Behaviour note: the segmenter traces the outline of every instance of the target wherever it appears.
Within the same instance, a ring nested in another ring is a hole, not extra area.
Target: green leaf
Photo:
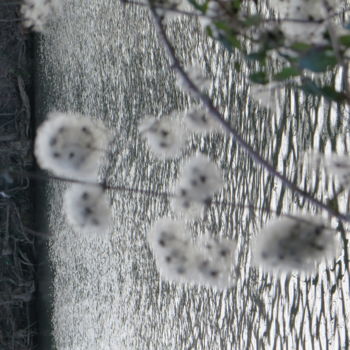
[[[231,0],[231,3],[230,4],[232,12],[235,13],[239,12],[239,11],[241,7],[241,0]]]
[[[224,47],[230,51],[234,48],[241,49],[241,44],[232,28],[230,27],[228,23],[221,21],[216,21],[218,22],[214,22],[215,26],[219,29],[219,35],[218,39],[224,46]]]
[[[339,42],[343,45],[347,47],[350,47],[350,35],[345,35],[340,37],[339,38]]]
[[[326,49],[315,48],[308,51],[299,58],[299,64],[300,68],[309,70],[313,72],[324,72],[328,69],[333,67],[337,64],[337,60],[332,50]]]
[[[268,79],[266,73],[267,72],[259,71],[261,72],[256,72],[251,74],[249,77],[252,82],[259,84],[266,84],[268,83]]]
[[[220,30],[227,32],[231,31],[231,27],[230,26],[227,22],[223,21],[215,21],[213,22],[217,29],[218,28]]]
[[[318,96],[321,94],[320,89],[311,79],[306,79],[308,78],[304,79],[302,84],[300,87],[303,91],[309,94]]]
[[[313,47],[309,44],[300,42],[295,42],[289,47],[293,50],[299,52],[304,52],[311,49]]]
[[[236,71],[236,72],[240,72],[241,68],[241,66],[240,62],[236,61],[235,60],[234,67]]]
[[[336,91],[333,86],[325,86],[320,89],[322,94],[326,99],[340,103],[344,102],[346,98],[346,96],[344,93]]]
[[[280,72],[275,74],[273,77],[274,80],[282,81],[295,76],[298,76],[300,73],[296,68],[292,67],[285,67]]]
[[[247,59],[250,60],[256,60],[262,63],[265,60],[266,56],[266,51],[257,51],[259,52],[254,52],[247,55],[246,56]]]
[[[249,16],[245,17],[244,22],[244,23],[247,27],[259,25],[260,24],[262,19],[260,15],[251,15],[253,16]]]
[[[208,2],[209,2],[208,0],[203,3],[205,4],[201,4],[199,3],[195,0],[188,0],[192,5],[195,8],[203,13],[206,13],[208,6]]]
[[[241,49],[241,45],[238,39],[233,36],[230,37],[230,36],[219,35],[219,39],[218,40],[222,43],[225,48],[231,52],[233,51],[233,48]]]
[[[300,87],[303,91],[309,94],[316,96],[322,96],[328,100],[330,101],[334,101],[338,103],[342,103],[346,101],[346,96],[343,92],[336,91],[334,87],[329,85],[321,86],[317,86],[315,82],[314,82],[310,79],[305,79],[304,78],[303,83]]]

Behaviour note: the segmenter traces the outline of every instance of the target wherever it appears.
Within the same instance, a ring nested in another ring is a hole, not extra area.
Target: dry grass
[[[35,238],[26,227],[31,225],[33,211],[29,183],[26,178],[14,179],[1,175],[0,180],[0,322],[0,349],[9,349],[18,350],[35,348],[35,336],[37,327],[33,315],[35,284]],[[19,4],[8,0],[0,3],[0,169],[2,173],[8,169],[14,169],[19,170],[33,166],[31,134],[30,130],[31,120],[30,101],[27,94],[29,90],[31,77],[30,52],[30,37],[23,30],[18,19]]]

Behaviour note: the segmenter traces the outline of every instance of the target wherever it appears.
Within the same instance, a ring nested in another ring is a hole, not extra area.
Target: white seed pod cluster
[[[102,235],[109,232],[111,221],[111,209],[105,192],[101,186],[93,185],[74,184],[65,191],[64,198],[64,209],[68,222],[76,229],[85,233],[94,233]]]
[[[167,280],[178,282],[183,282],[191,269],[191,255],[189,254],[190,248],[190,244],[185,235],[185,227],[183,223],[166,218],[163,218],[156,223],[150,232],[147,237],[151,248],[155,256],[157,265],[162,276]]]
[[[334,258],[338,252],[338,243],[336,237],[335,231],[325,226],[323,219],[318,217],[306,216],[298,216],[294,217],[281,217],[274,220],[264,227],[252,243],[252,251],[253,263],[267,271],[284,272],[289,273],[294,271],[310,273],[314,272],[317,267],[321,262]]]
[[[232,240],[222,238],[218,239],[214,239],[208,236],[197,240],[201,254],[198,256],[197,265],[201,271],[199,278],[201,284],[207,285],[221,289],[228,288],[232,286],[234,282],[230,280],[231,272],[235,265],[234,262],[234,256],[236,248],[236,242]]]
[[[223,185],[223,181],[221,173],[216,164],[212,162],[205,156],[201,154],[197,154],[188,160],[181,171],[178,183],[175,188],[175,196],[172,200],[172,204],[175,211],[184,214],[189,217],[199,217],[205,205],[209,203],[213,195],[221,189]]]
[[[210,255],[213,259],[219,261],[232,264],[233,257],[236,247],[236,242],[232,240],[223,238],[217,239],[219,238],[213,238],[208,235],[200,239],[200,245],[201,249],[206,255]]]
[[[209,286],[219,289],[229,288],[232,284],[230,280],[230,273],[232,265],[231,259],[235,246],[231,245],[226,242],[214,241],[210,241],[211,249],[205,248],[203,244],[199,247],[188,240],[185,233],[185,228],[183,223],[166,218],[163,218],[155,224],[148,236],[148,240],[153,252],[161,277],[165,280],[175,282],[185,283]]]
[[[53,14],[58,12],[61,8],[61,0],[25,0],[22,5],[20,11],[23,18],[23,26],[34,31],[39,32],[43,32],[47,23],[53,15]]]
[[[219,131],[221,130],[221,126],[203,107],[199,106],[195,106],[185,112],[184,115],[185,119],[184,119],[187,126],[190,131],[197,133],[203,133],[203,134],[211,132]]]
[[[204,73],[202,68],[198,65],[192,65],[185,68],[185,72],[186,72],[190,80],[201,90],[206,90],[210,88],[211,84],[211,79],[207,77]],[[176,83],[177,87],[187,93],[191,93],[192,91],[187,82],[182,76],[181,74],[177,73],[176,78]]]
[[[196,200],[192,198],[188,189],[188,185],[187,181],[179,181],[176,185],[174,192],[174,196],[171,200],[171,205],[174,212],[180,216],[184,216],[189,219],[199,219],[203,216],[203,211],[207,202],[203,201]],[[208,202],[209,204],[209,197]]]
[[[83,180],[93,180],[97,179],[100,162],[110,140],[110,134],[102,124],[80,115],[69,113],[54,112],[49,114],[48,119],[38,128],[35,143],[35,155],[41,168],[51,171],[54,175]]]
[[[282,0],[270,0],[270,5],[276,12],[280,14],[282,18],[288,18],[298,21],[282,21],[281,29],[287,39],[293,42],[303,42],[317,44],[325,43],[325,36],[328,32],[326,19],[333,10],[337,8],[337,0],[331,0],[326,1],[322,0],[292,0],[288,1]]]
[[[178,157],[180,155],[186,140],[186,133],[179,120],[169,116],[159,120],[153,117],[148,117],[139,123],[139,133],[145,138],[150,149],[155,156],[162,159],[170,159]]]

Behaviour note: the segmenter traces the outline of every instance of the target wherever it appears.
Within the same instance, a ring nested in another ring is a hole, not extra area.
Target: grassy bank
[[[34,77],[34,57],[33,36],[23,29],[19,20],[19,4],[8,0],[0,3],[0,164],[1,169],[0,188],[0,304],[0,349],[12,349],[17,350],[37,348],[39,331],[38,322],[38,305],[37,301],[38,291],[38,261],[42,260],[40,254],[42,238],[35,231],[40,231],[41,225],[39,211],[44,208],[37,208],[38,194],[27,177],[13,177],[6,172],[11,168],[17,172],[23,169],[29,170],[35,167],[33,156],[33,145]]]

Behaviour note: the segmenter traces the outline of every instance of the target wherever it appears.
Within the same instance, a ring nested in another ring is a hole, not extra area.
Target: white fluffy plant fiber
[[[138,129],[141,135],[146,141],[152,153],[157,157],[161,159],[170,159],[177,158],[181,153],[185,143],[187,134],[177,116],[171,115],[170,116],[166,116],[161,119],[157,119],[153,117],[148,117],[140,122]]]
[[[163,218],[155,223],[147,237],[150,246],[154,254],[157,266],[158,269],[162,278],[168,281],[181,282],[186,282],[191,272],[192,264],[191,260],[192,256],[190,249],[190,243],[185,235],[185,227],[183,222],[172,220],[168,218]]]
[[[62,0],[26,0],[22,3],[20,11],[22,15],[23,19],[23,26],[26,28],[31,29],[37,32],[44,32],[47,24],[53,16],[61,11],[62,4]]]
[[[147,237],[155,258],[156,264],[162,278],[167,281],[181,283],[186,283],[194,285],[202,285],[211,287],[221,290],[232,286],[230,275],[231,267],[233,266],[232,255],[236,245],[227,240],[205,240],[205,246],[201,240],[198,245],[190,241],[185,234],[186,230],[182,221],[175,221],[168,218],[161,218],[153,227]]]
[[[182,175],[183,181],[187,182],[189,187],[191,188],[191,196],[196,199],[201,200],[205,200],[210,197],[221,189],[223,185],[222,175],[219,169],[215,163],[211,161],[208,157],[202,154],[197,154],[189,159],[187,163],[183,166]]]
[[[51,171],[53,174],[79,180],[96,180],[98,175],[100,160],[104,154],[110,139],[110,134],[101,122],[97,121],[93,121],[88,118],[77,114],[69,113],[53,112],[48,115],[48,119],[38,128],[35,143],[35,155],[41,168]]]
[[[327,43],[324,37],[328,30],[328,24],[326,20],[329,15],[340,7],[340,4],[338,0],[276,0],[270,0],[270,5],[276,12],[280,14],[282,18],[287,18],[297,20],[303,20],[306,22],[290,21],[286,21],[282,22],[281,29],[288,40],[292,42],[305,42],[315,44],[320,44]]]
[[[204,134],[212,132],[217,132],[222,131],[221,126],[203,107],[199,106],[195,106],[188,110],[184,114],[184,120],[189,130],[195,133],[200,133]]]
[[[295,271],[309,274],[313,272],[321,262],[335,258],[338,252],[338,243],[335,231],[326,226],[322,218],[309,216],[298,216],[296,217],[281,217],[271,221],[268,225],[266,225],[252,243],[252,253],[253,261],[256,266],[261,267],[265,270],[278,273],[283,272],[289,273]]]
[[[190,218],[197,218],[201,216],[204,207],[212,198],[214,194],[221,190],[223,183],[222,175],[220,170],[215,163],[211,162],[207,156],[201,154],[197,154],[189,159],[183,168],[180,174],[179,180],[175,187],[175,196],[172,200],[172,205],[175,212],[183,214]]]
[[[90,185],[74,184],[66,190],[64,197],[64,209],[68,222],[77,230],[84,233],[94,233],[102,235],[109,232],[111,221],[111,209],[105,192],[101,186],[95,185]]]

